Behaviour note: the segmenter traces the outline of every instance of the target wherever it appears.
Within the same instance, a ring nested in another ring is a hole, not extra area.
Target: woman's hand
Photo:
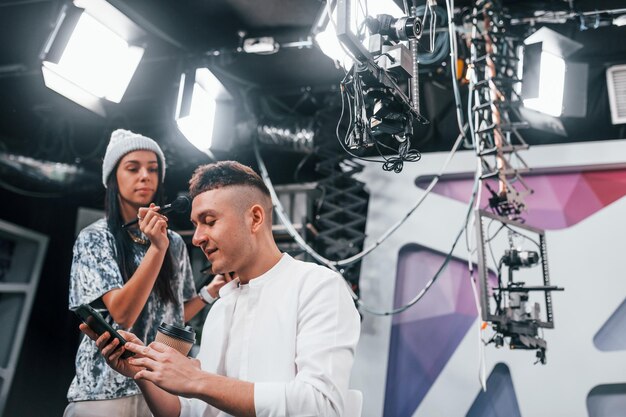
[[[119,346],[121,342],[116,338],[111,338],[108,331],[99,336],[86,324],[81,323],[79,327],[82,332],[96,342],[96,345],[110,367],[119,373],[127,377],[133,378],[140,371],[144,369],[143,367],[132,365],[129,361],[130,358],[122,359],[121,356],[127,349],[123,346]],[[142,341],[133,334],[128,332],[117,330],[127,342],[131,342],[136,346],[143,346]]]
[[[212,281],[208,284],[207,289],[210,295],[214,298],[218,298],[219,294],[219,290],[226,284],[234,279],[229,272],[225,274],[219,274],[214,277]]]
[[[167,217],[157,211],[161,208],[153,203],[147,208],[143,207],[139,209],[138,214],[139,222],[138,222],[140,230],[147,236],[153,246],[162,251],[167,250],[169,243],[169,239],[167,235],[167,231],[168,221]]]

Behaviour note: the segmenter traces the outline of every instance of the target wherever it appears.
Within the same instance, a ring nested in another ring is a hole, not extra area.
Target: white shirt
[[[329,417],[342,415],[356,346],[360,331],[360,318],[342,278],[327,268],[295,260],[285,253],[280,261],[265,274],[249,281],[246,305],[248,321],[242,333],[236,331],[236,338],[240,344],[238,379],[254,383],[254,403],[257,417],[300,416],[320,416]],[[203,370],[226,376],[226,349],[232,349],[232,329],[235,308],[242,293],[235,279],[220,290],[220,298],[212,308],[204,324],[201,347],[198,356]],[[181,417],[224,417],[229,415],[200,400],[181,398]]]
[[[235,306],[232,319],[232,323],[226,344],[225,355],[225,375],[237,379],[243,379],[240,370],[246,368],[245,363],[242,367],[241,361],[246,359],[247,355],[242,355],[242,346],[249,344],[250,330],[250,324],[254,318],[251,314],[252,310],[248,308],[249,290],[249,285],[241,285],[236,289],[239,293],[236,297]]]

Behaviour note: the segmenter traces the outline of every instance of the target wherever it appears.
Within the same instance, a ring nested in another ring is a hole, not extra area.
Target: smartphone
[[[123,346],[127,341],[104,319],[100,313],[87,304],[82,304],[74,310],[74,311],[82,321],[86,324],[99,336],[108,331],[111,336],[119,340],[119,346]],[[121,358],[125,359],[134,355],[134,353],[127,350],[121,355]]]

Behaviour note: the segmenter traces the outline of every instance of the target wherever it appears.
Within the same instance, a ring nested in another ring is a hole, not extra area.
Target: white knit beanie
[[[128,130],[118,129],[111,133],[110,141],[107,147],[103,162],[103,186],[107,187],[106,183],[108,177],[111,173],[120,159],[128,153],[137,150],[149,150],[154,152],[160,160],[162,169],[161,176],[161,182],[164,182],[166,166],[164,154],[159,146],[154,140],[139,134],[134,133]]]

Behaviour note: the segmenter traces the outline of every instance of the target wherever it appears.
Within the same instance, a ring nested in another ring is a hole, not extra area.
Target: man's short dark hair
[[[189,182],[189,192],[192,199],[203,192],[231,186],[248,186],[253,187],[259,190],[268,197],[271,198],[270,192],[259,175],[251,168],[235,161],[222,161],[201,166],[196,169]]]

